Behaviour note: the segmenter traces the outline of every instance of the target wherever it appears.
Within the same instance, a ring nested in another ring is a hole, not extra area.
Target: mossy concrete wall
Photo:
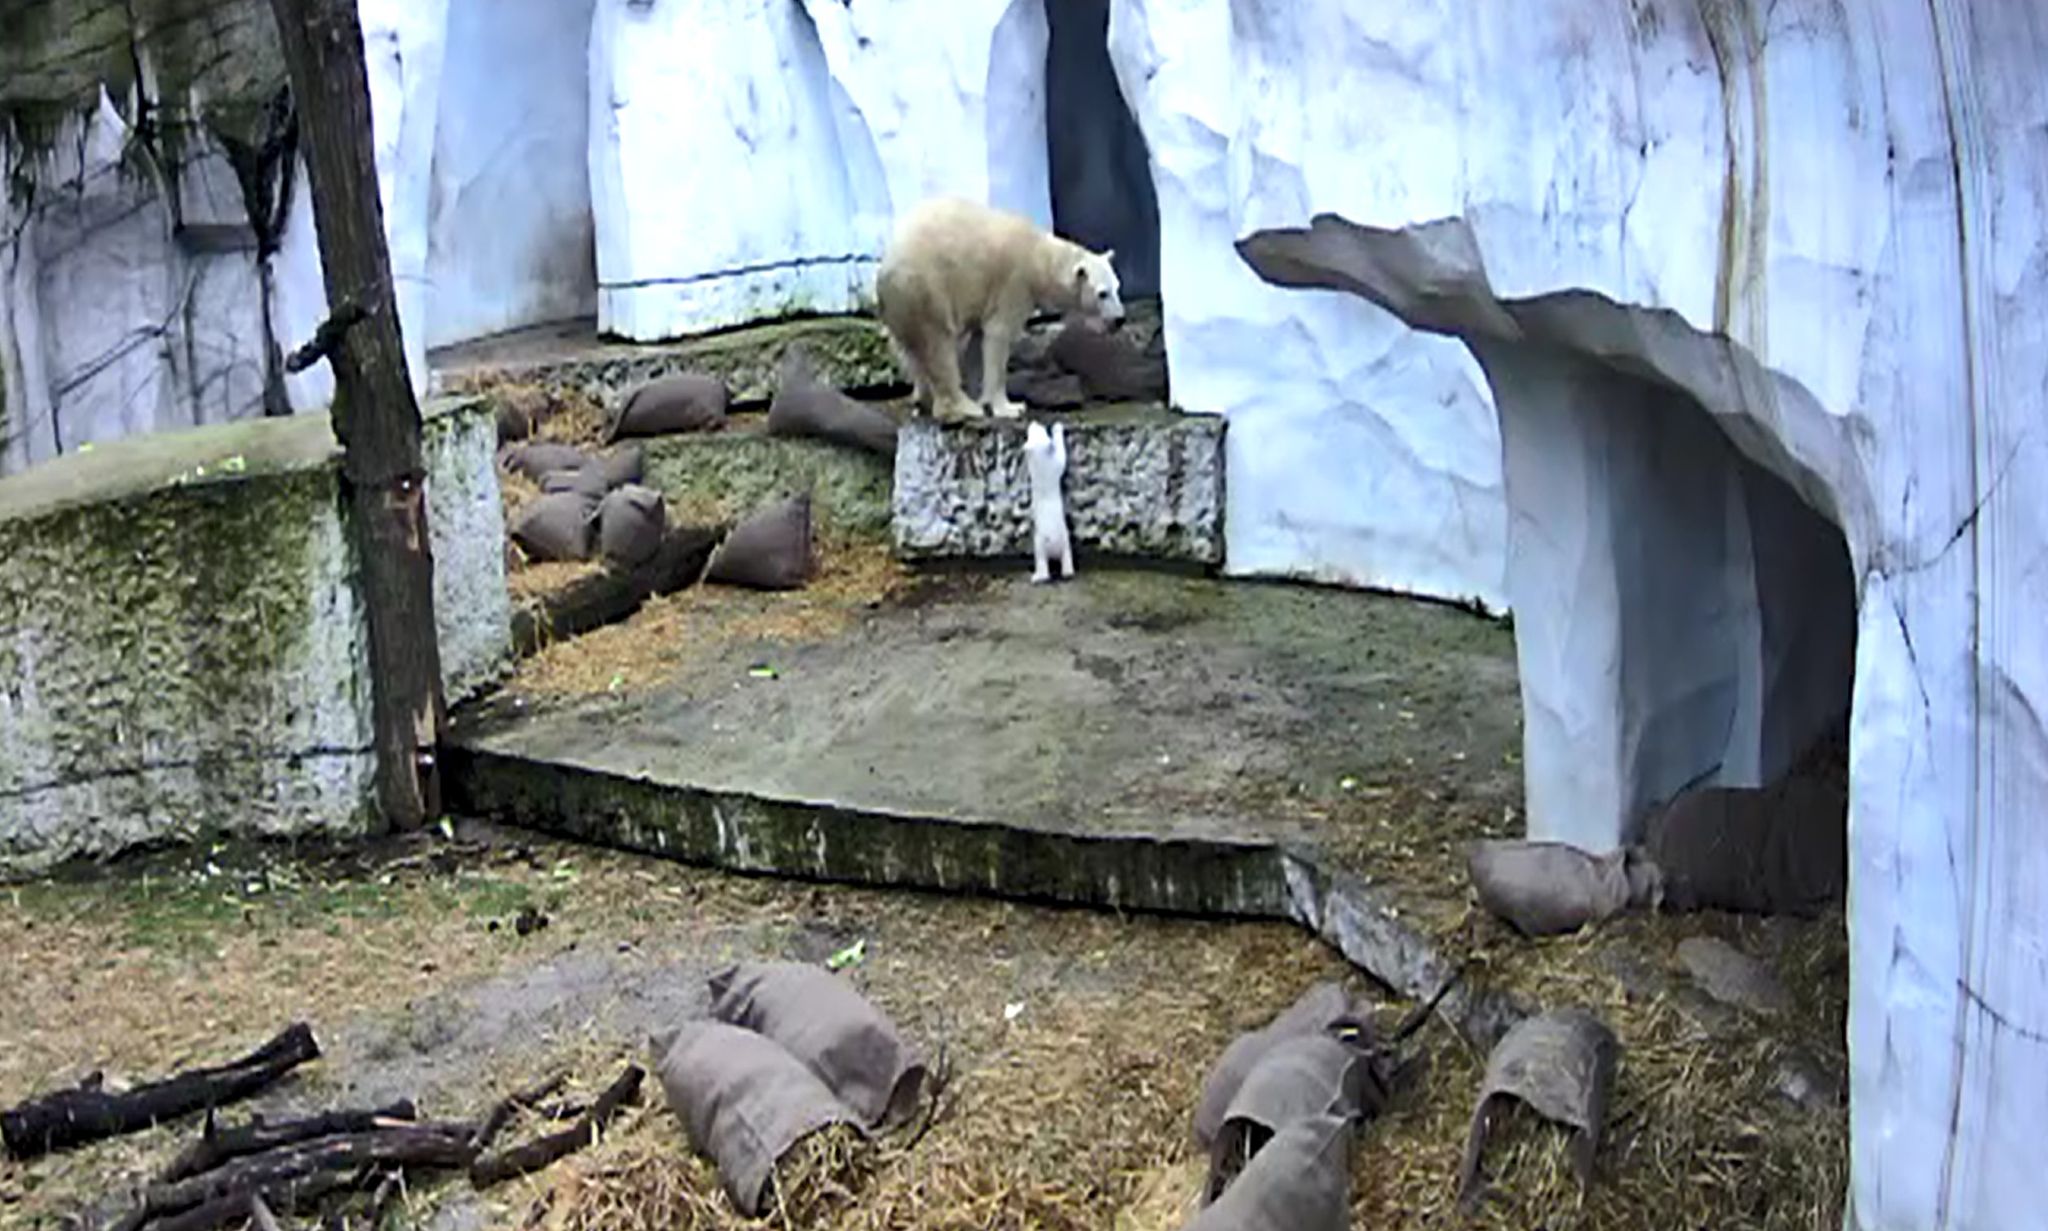
[[[755,423],[722,432],[664,437],[647,442],[647,481],[670,497],[680,517],[696,525],[736,521],[766,503],[801,492],[811,493],[814,528],[820,535],[839,540],[886,538],[890,524],[892,471],[889,459],[837,443],[769,436]]]
[[[0,714],[0,877],[30,874],[72,858],[215,834],[358,834],[373,828],[367,639],[355,559],[344,525],[337,448],[324,413],[124,439],[0,482]],[[509,633],[490,446],[494,425],[480,406],[441,405],[428,415],[429,494],[446,675],[452,691],[470,692],[509,656]]]

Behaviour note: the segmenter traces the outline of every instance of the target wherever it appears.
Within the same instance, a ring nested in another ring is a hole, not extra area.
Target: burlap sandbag
[[[645,476],[645,447],[636,443],[616,446],[597,458],[597,465],[605,475],[609,489],[629,483],[642,483]]]
[[[525,443],[510,445],[500,450],[499,459],[501,465],[538,482],[551,472],[579,469],[589,464],[590,458],[580,450],[568,445],[550,441],[530,441]]]
[[[1185,1225],[1185,1231],[1346,1231],[1349,1225],[1351,1121],[1337,1115],[1298,1118],[1281,1129],[1217,1198]]]
[[[1797,775],[1763,789],[1711,788],[1687,792],[1650,820],[1646,845],[1663,877],[1665,905],[1676,910],[1706,909],[1816,916],[1844,895],[1847,875],[1847,797],[1838,787]]]
[[[1473,1113],[1459,1179],[1459,1203],[1469,1209],[1479,1195],[1480,1161],[1495,1118],[1509,1100],[1523,1101],[1542,1116],[1573,1131],[1572,1163],[1582,1186],[1591,1186],[1620,1047],[1611,1030],[1588,1010],[1566,1008],[1524,1019],[1506,1033],[1490,1054],[1480,1094]]]
[[[614,487],[601,465],[593,463],[576,469],[552,471],[539,480],[543,494],[574,493],[594,502],[600,501]]]
[[[638,386],[619,401],[605,428],[606,443],[626,437],[646,437],[680,433],[714,431],[724,427],[730,397],[723,380],[702,373],[687,372],[661,377]]]
[[[895,455],[898,427],[893,419],[878,408],[856,401],[820,380],[807,350],[793,343],[785,352],[778,366],[778,386],[767,415],[767,430],[774,436],[813,438],[867,450],[889,458]]]
[[[661,493],[639,485],[627,484],[605,495],[598,509],[598,551],[606,566],[616,571],[631,571],[652,560],[660,549],[667,529],[666,506]]]
[[[653,1040],[657,1072],[670,1107],[682,1121],[691,1145],[715,1164],[733,1205],[748,1217],[758,1216],[775,1166],[796,1142],[834,1123],[860,1128],[856,1114],[842,1104],[813,1072],[787,1050],[761,1034],[719,1021],[694,1021]]]
[[[1296,1120],[1331,1114],[1353,1120],[1381,1111],[1385,1095],[1374,1076],[1371,1057],[1352,1045],[1324,1034],[1313,1033],[1282,1040],[1264,1054],[1250,1070],[1229,1104],[1211,1149],[1207,1199],[1214,1200],[1276,1133]]]
[[[1370,1017],[1365,1007],[1354,1000],[1339,983],[1325,982],[1314,985],[1265,1027],[1241,1035],[1227,1047],[1204,1082],[1195,1113],[1193,1130],[1195,1142],[1205,1153],[1211,1149],[1230,1105],[1252,1068],[1279,1043],[1292,1038],[1318,1034],[1347,1040],[1361,1050],[1371,1047]]]
[[[914,1110],[927,1073],[925,1063],[886,1016],[843,979],[819,966],[792,962],[743,963],[714,973],[709,980],[714,1018],[757,1031],[777,1042],[809,1067],[869,1127],[901,1123]]]
[[[1152,355],[1136,346],[1127,332],[1112,333],[1084,323],[1068,322],[1054,337],[1049,352],[1052,359],[1062,368],[1078,377],[1083,388],[1094,398],[1123,401],[1164,401],[1167,393],[1167,372],[1164,354]]]
[[[1468,873],[1483,907],[1529,937],[1572,932],[1585,925],[1603,921],[1631,908],[1655,906],[1660,898],[1657,871],[1640,849],[1630,848],[1597,856],[1564,843],[1515,840],[1484,840],[1474,844],[1468,854]]]
[[[809,495],[799,495],[762,508],[738,524],[713,554],[704,580],[765,590],[800,589],[810,578],[813,562]]]
[[[511,538],[532,561],[579,561],[589,559],[592,550],[596,502],[577,492],[557,492],[539,497],[522,510],[510,530]]]

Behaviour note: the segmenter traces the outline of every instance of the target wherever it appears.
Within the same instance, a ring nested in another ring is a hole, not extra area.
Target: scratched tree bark
[[[446,721],[433,604],[431,550],[426,526],[420,412],[408,379],[376,180],[371,111],[361,30],[354,0],[271,0],[301,124],[330,314],[313,341],[287,364],[297,371],[324,355],[335,373],[333,425],[343,449],[342,476],[367,607],[378,803],[388,825],[416,828],[440,809],[436,749]]]

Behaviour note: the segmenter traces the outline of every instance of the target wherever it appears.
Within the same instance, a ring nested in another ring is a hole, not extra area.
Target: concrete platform
[[[735,406],[763,408],[774,393],[776,368],[789,344],[800,341],[812,357],[821,378],[849,392],[883,389],[905,384],[881,325],[866,317],[822,317],[738,328],[662,344],[624,343],[599,336],[593,319],[538,326],[435,350],[428,358],[439,389],[451,393],[475,393],[507,381],[576,389],[604,403],[642,382],[680,371],[705,372],[725,380]]]
[[[1463,915],[1462,846],[1470,837],[1516,831],[1518,708],[1510,632],[1455,609],[1377,596],[1136,571],[1085,572],[1071,583],[1037,587],[1013,571],[934,574],[848,631],[813,641],[733,643],[650,693],[531,707],[500,701],[459,714],[447,770],[450,808],[599,842],[740,870],[1138,909],[1294,919],[1322,933],[1365,969],[1408,996],[1430,993],[1448,972],[1444,943]],[[1485,994],[1458,995],[1452,1010],[1477,1039],[1495,1036],[1514,1009]]]

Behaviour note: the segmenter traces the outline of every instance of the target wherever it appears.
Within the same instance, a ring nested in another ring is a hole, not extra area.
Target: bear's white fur
[[[942,421],[977,418],[983,411],[961,388],[960,340],[977,325],[982,333],[982,404],[996,417],[1017,417],[1022,411],[1007,395],[1006,378],[1011,348],[1035,308],[1114,323],[1124,316],[1119,283],[1112,267],[1113,250],[1098,254],[1042,228],[1023,216],[956,198],[937,198],[918,205],[900,223],[879,268],[876,288],[879,314],[913,380],[916,401]]]
[[[1033,526],[1034,582],[1051,581],[1049,562],[1057,560],[1063,579],[1074,576],[1072,546],[1064,510],[1061,486],[1067,458],[1063,424],[1056,424],[1049,435],[1042,424],[1035,422],[1028,425],[1024,452],[1030,483]]]

